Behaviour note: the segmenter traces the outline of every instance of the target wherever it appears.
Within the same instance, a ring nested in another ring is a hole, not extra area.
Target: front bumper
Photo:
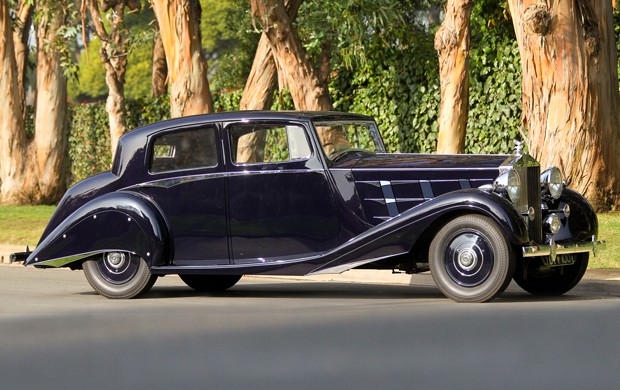
[[[539,245],[535,244],[522,247],[522,253],[523,257],[530,257],[549,256],[554,263],[558,255],[580,253],[592,253],[595,257],[598,250],[606,249],[606,241],[597,241],[596,236],[592,236],[592,240],[583,242],[573,243],[565,243],[559,244],[551,240],[550,245]]]

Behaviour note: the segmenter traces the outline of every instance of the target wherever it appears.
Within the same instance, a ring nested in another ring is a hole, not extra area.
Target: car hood
[[[499,166],[509,159],[510,155],[442,155],[420,154],[376,154],[361,158],[351,165],[356,189],[366,216],[366,220],[373,224],[378,224],[439,195],[458,190],[476,188],[491,183],[499,174]]]
[[[439,154],[389,154],[374,154],[360,159],[353,167],[354,170],[373,169],[475,169],[492,170],[497,171],[500,165],[508,159],[511,155],[482,155],[460,154],[443,155]]]

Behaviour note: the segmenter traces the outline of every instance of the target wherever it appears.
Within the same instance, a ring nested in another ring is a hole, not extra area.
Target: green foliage
[[[510,153],[514,146],[513,140],[523,140],[521,117],[521,76],[520,55],[511,20],[506,18],[507,6],[494,0],[484,0],[476,3],[472,12],[471,29],[472,38],[470,56],[470,83],[469,112],[466,136],[466,151],[470,153]]]
[[[433,47],[434,35],[426,31],[421,22],[417,28],[385,34],[382,39],[399,43],[390,45],[379,41],[366,47],[366,62],[352,67],[349,71],[343,64],[330,86],[335,109],[362,113],[376,118],[389,151],[412,152],[434,152],[436,148],[440,96],[437,54]],[[518,48],[509,28],[511,23],[504,18],[502,4],[488,0],[476,3],[472,17],[472,43],[470,53],[470,106],[466,139],[466,153],[506,153],[511,151],[514,139],[520,139],[521,95],[521,79]]]
[[[252,65],[260,34],[252,28],[252,21],[250,13],[250,4],[246,1],[224,1],[222,5],[225,9],[224,18],[217,21],[213,28],[205,22],[222,17],[218,15],[218,8],[208,7],[209,2],[219,3],[219,0],[201,0],[202,7],[201,33],[204,47],[207,52],[209,67],[212,73],[210,80],[212,90],[218,91],[243,88]],[[217,38],[212,45],[206,38],[215,33]]]
[[[69,121],[68,152],[70,177],[68,178],[70,183],[75,183],[88,177],[109,169],[111,164],[111,152],[109,136],[109,118],[105,110],[105,102],[98,102],[90,104],[72,105],[69,110]],[[126,100],[127,128],[132,129],[169,118],[170,113],[169,98],[167,96],[157,98],[145,97],[138,99],[130,99]]]
[[[151,92],[152,52],[154,31],[150,24],[155,18],[153,12],[149,7],[138,13],[127,13],[124,17],[124,24],[128,31],[127,45],[128,45],[127,65],[125,77],[125,98],[130,99],[136,99],[149,96]],[[101,49],[101,41],[95,36],[88,44],[86,49],[80,52],[77,66],[77,77],[69,86],[68,94],[71,101],[88,101],[104,99],[108,93],[108,88],[105,82],[105,69],[101,61],[99,53]]]
[[[233,90],[225,90],[212,93],[213,102],[214,106],[214,111],[217,112],[234,111],[239,110],[241,100],[243,91],[240,89]]]

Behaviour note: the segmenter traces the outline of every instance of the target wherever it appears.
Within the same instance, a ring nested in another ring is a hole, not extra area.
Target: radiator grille
[[[531,222],[528,218],[528,227],[530,239],[537,243],[543,243],[542,224],[541,198],[540,175],[540,166],[531,166],[527,168],[527,191],[526,189],[527,196],[527,202],[529,206],[534,208],[535,214],[535,218]]]

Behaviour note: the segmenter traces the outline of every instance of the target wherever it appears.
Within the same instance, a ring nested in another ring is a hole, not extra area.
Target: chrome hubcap
[[[445,251],[444,264],[449,277],[458,284],[464,287],[475,287],[485,282],[493,269],[494,259],[492,247],[484,236],[475,231],[466,231],[457,234],[451,238]]]
[[[124,265],[126,261],[126,258],[125,253],[119,252],[111,252],[107,254],[106,255],[106,263],[111,269],[112,270],[117,270],[121,269]]]
[[[109,282],[113,284],[122,284],[132,279],[138,270],[140,263],[140,258],[128,252],[123,252],[117,251],[115,252],[108,252],[103,255],[97,263],[98,268],[104,278]]]
[[[469,270],[474,269],[478,260],[476,253],[470,248],[464,248],[458,255],[458,261],[462,269]]]

